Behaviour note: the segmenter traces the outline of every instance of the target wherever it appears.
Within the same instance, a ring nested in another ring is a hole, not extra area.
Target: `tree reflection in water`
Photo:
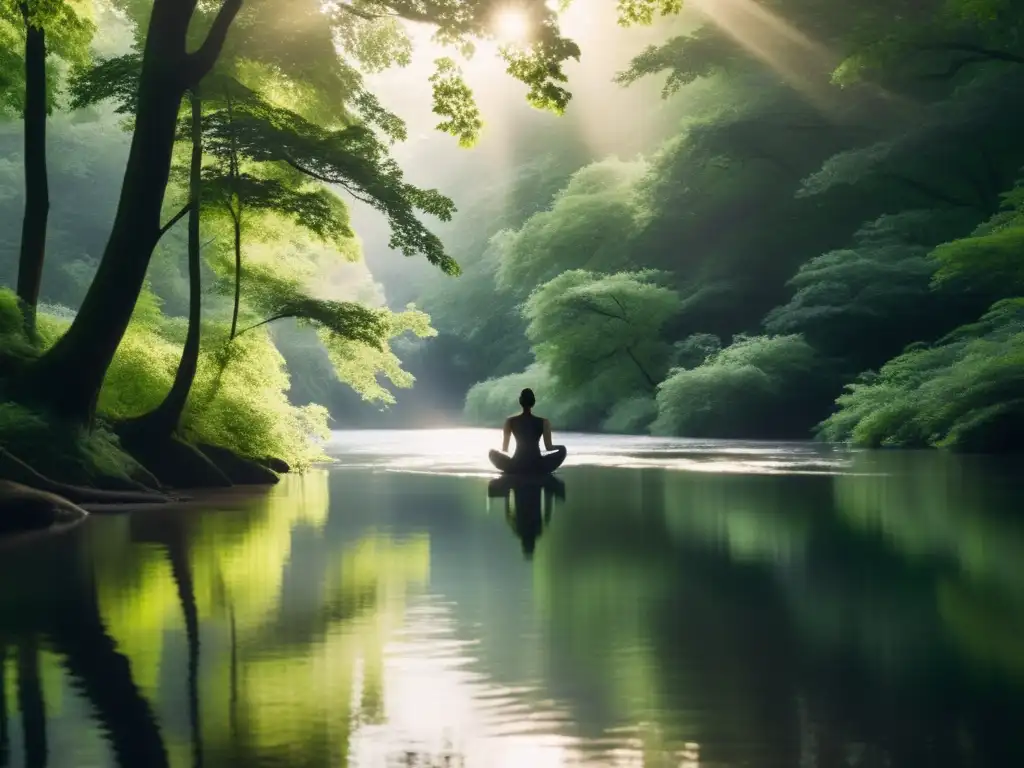
[[[7,645],[4,636],[0,633],[0,768],[7,768],[9,761],[9,741],[8,724],[9,720],[7,698],[7,675],[6,671]]]
[[[83,695],[90,705],[100,729],[106,734],[119,765],[167,766],[167,756],[151,708],[134,683],[128,659],[118,652],[100,614],[93,581],[82,569],[82,533],[78,530],[5,555],[0,567],[0,582],[20,585],[18,590],[3,590],[0,614],[0,637],[14,638],[4,655],[15,652],[16,685],[26,766],[45,766],[52,751],[47,739],[47,700],[60,694],[61,689],[48,689],[47,676],[41,673],[41,660],[53,661],[52,655],[41,656],[41,637],[55,653],[72,689]],[[67,762],[56,758],[55,765]],[[5,665],[8,675],[12,665]]]
[[[848,475],[726,475],[570,466],[563,474],[572,488],[492,484],[486,490],[505,502],[506,519],[534,559],[525,567],[502,522],[484,514],[482,478],[338,471],[332,507],[325,473],[290,479],[268,496],[231,509],[95,519],[78,531],[9,554],[0,565],[0,764],[282,768],[502,765],[493,755],[537,765],[694,766],[805,768],[997,768],[1024,764],[1024,654],[1018,641],[1024,609],[1024,529],[1012,505],[1021,498],[968,461],[853,457]],[[458,748],[438,746],[436,736],[454,728]],[[88,740],[98,722],[110,751]]]
[[[214,512],[156,511],[132,518],[95,519],[83,534],[68,534],[0,564],[0,583],[23,583],[20,572],[44,574],[21,594],[5,591],[0,606],[0,636],[16,637],[18,644],[0,643],[6,657],[16,652],[18,702],[27,767],[46,764],[46,712],[38,672],[37,639],[43,632],[70,676],[71,687],[88,702],[111,745],[118,766],[288,766],[321,765],[346,752],[350,721],[382,719],[380,647],[387,632],[401,620],[401,600],[408,585],[425,579],[428,557],[425,539],[373,535],[322,547],[301,563],[290,561],[290,540],[304,529],[320,532],[327,518],[326,477],[314,474],[244,508]],[[358,669],[362,691],[359,701],[371,710],[365,717],[351,710]],[[3,701],[3,746],[8,745],[8,704]],[[298,601],[284,601],[285,591],[294,591]],[[174,639],[183,627],[184,644]]]

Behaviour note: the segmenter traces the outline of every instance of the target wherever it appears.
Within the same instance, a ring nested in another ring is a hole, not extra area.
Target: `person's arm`
[[[545,449],[549,451],[553,450],[550,422],[545,418],[543,421],[543,437]]]
[[[507,454],[511,436],[511,424],[509,419],[506,419],[503,427],[503,433],[502,452]]]

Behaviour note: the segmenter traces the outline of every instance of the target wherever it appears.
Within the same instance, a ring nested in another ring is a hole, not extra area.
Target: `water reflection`
[[[263,498],[203,513],[161,510],[131,517],[98,518],[64,536],[5,553],[0,561],[0,766],[358,766],[629,766],[801,768],[999,768],[1024,764],[1024,651],[1024,530],[1021,480],[998,465],[936,454],[846,454],[838,472],[680,472],[657,467],[571,466],[545,484],[523,485],[454,473],[388,472],[360,466],[290,478]],[[705,450],[704,462],[776,463],[779,456],[818,467],[821,455],[774,445],[760,455],[748,444]],[[509,546],[510,525],[522,547]],[[375,468],[395,468],[390,455]]]
[[[521,542],[523,555],[528,560],[533,558],[537,540],[551,521],[555,498],[565,500],[565,483],[555,476],[548,475],[539,477],[522,477],[504,476],[493,479],[488,483],[488,498],[499,498],[504,500],[504,509],[507,522]]]

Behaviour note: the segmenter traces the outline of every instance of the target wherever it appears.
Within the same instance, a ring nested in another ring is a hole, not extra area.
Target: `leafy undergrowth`
[[[184,321],[163,316],[156,296],[144,291],[105,380],[99,403],[97,425],[90,431],[51,423],[45,416],[13,403],[0,403],[0,445],[45,474],[66,482],[87,483],[100,476],[123,478],[137,477],[138,464],[120,448],[117,437],[104,425],[147,412],[158,405],[170,388],[179,361],[185,333]],[[287,399],[289,380],[284,361],[265,330],[248,333],[229,343],[224,326],[208,322],[203,329],[203,351],[194,385],[182,421],[182,433],[189,441],[216,444],[253,458],[278,457],[299,469],[323,457],[318,442],[328,434],[326,409],[315,405],[296,408]],[[26,340],[16,298],[10,290],[0,290],[0,343],[7,371],[34,358],[38,353]],[[64,308],[44,308],[37,321],[41,349],[49,348],[68,327],[73,314]]]
[[[0,444],[9,452],[49,478],[78,485],[92,485],[102,478],[113,478],[126,482],[141,479],[146,473],[139,464],[121,449],[117,437],[101,424],[91,430],[55,424],[40,414],[15,403],[0,403]]]
[[[821,438],[872,447],[946,447],[967,451],[1020,451],[1024,430],[1024,297],[998,301],[978,322],[963,326],[932,346],[917,346],[888,362],[877,374],[869,374],[850,387],[837,401],[841,409],[821,424],[819,431]]]
[[[230,342],[223,324],[205,323],[202,331],[203,351],[181,425],[183,436],[190,441],[216,444],[253,458],[279,457],[298,469],[323,457],[317,442],[328,434],[326,410],[319,406],[294,407],[287,398],[289,380],[284,361],[267,332],[261,329],[241,336]],[[164,318],[157,310],[140,305],[107,373],[99,403],[100,412],[115,420],[141,415],[158,406],[170,388],[179,363],[185,332],[184,321]]]

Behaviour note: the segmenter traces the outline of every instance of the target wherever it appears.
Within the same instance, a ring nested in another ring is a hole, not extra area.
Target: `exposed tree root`
[[[68,484],[52,480],[38,472],[26,463],[4,449],[0,447],[0,479],[5,480],[62,497],[75,504],[86,503],[165,503],[169,498],[161,493],[145,491],[121,491],[103,490],[82,486]]]

